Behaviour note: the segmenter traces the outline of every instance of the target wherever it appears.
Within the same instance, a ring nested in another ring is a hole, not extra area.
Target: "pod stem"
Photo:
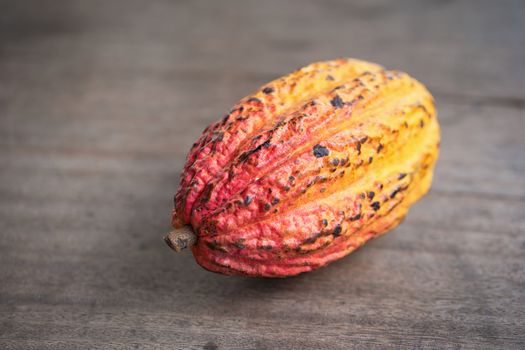
[[[166,235],[164,239],[168,246],[174,250],[174,251],[179,252],[182,250],[195,244],[197,240],[197,237],[190,226],[184,226],[184,227],[173,230]]]

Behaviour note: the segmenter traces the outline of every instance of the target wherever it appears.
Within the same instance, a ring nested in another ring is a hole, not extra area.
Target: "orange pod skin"
[[[196,260],[204,268],[218,273],[259,277],[287,277],[319,268],[350,253],[370,239],[385,233],[399,224],[408,212],[408,208],[426,193],[431,186],[433,169],[438,156],[440,135],[433,98],[423,85],[404,73],[386,70],[376,64],[352,59],[341,59],[312,64],[267,84],[252,95],[244,98],[220,121],[208,127],[189,152],[175,201],[172,223],[175,230],[166,237],[168,244],[177,251],[189,244]],[[185,241],[179,233],[183,227],[193,233],[194,237]]]

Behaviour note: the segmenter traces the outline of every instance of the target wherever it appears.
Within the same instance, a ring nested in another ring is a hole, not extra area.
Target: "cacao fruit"
[[[224,274],[269,277],[286,277],[313,270],[345,256],[368,241],[396,227],[406,215],[409,207],[429,190],[439,147],[439,128],[432,96],[422,84],[402,72],[387,70],[375,64],[353,59],[340,59],[312,64],[267,84],[250,96],[241,99],[223,119],[206,128],[189,153],[180,181],[172,217],[173,230],[164,239],[175,251],[190,246],[196,260],[203,268]]]

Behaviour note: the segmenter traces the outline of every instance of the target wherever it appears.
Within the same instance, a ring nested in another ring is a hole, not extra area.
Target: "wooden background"
[[[413,348],[525,349],[525,1],[519,1],[314,1],[41,1],[0,1],[0,348],[5,349],[157,349],[283,349]],[[308,63],[342,56],[361,58],[406,71],[428,85],[436,98],[442,130],[442,151],[432,192],[414,207],[401,227],[327,268],[287,280],[246,279],[216,275],[198,267],[189,253],[175,255],[161,240],[169,225],[172,200],[187,150],[206,125],[222,116],[236,100],[268,81]]]

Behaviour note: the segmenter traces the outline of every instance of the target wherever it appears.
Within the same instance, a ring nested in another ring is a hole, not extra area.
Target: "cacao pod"
[[[203,267],[214,272],[249,276],[285,277],[316,269],[348,254],[369,240],[397,226],[405,216],[410,206],[428,191],[439,147],[439,128],[432,96],[422,84],[402,72],[386,70],[379,65],[352,59],[340,59],[312,64],[267,84],[252,95],[241,99],[223,119],[206,128],[189,153],[176,196],[172,219],[174,230],[165,237],[166,242],[177,251],[190,245],[196,261]]]

